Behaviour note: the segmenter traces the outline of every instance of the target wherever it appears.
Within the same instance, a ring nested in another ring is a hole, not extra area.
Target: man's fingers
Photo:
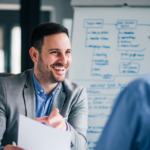
[[[61,121],[61,119],[62,119],[60,115],[56,115],[58,116],[55,116],[52,118],[48,120],[50,126],[56,127]]]
[[[51,115],[39,118],[35,118],[36,121],[45,123],[45,124],[61,130],[66,130],[66,124],[64,119],[59,113],[59,109],[55,108],[50,114]]]
[[[10,145],[6,145],[5,148],[5,150],[25,150],[17,146]]]
[[[40,118],[36,118],[33,120],[40,122],[42,122],[46,124],[48,119],[48,116],[45,116]]]
[[[62,130],[66,130],[66,123],[62,123],[58,124],[55,128]]]
[[[12,146],[15,148],[12,150],[25,150],[17,146]]]
[[[49,120],[55,116],[57,116],[59,113],[59,109],[55,108],[50,114],[48,118]]]
[[[58,115],[54,117],[50,120],[51,126],[61,130],[66,130],[67,126],[66,128],[66,123],[62,116],[60,115]]]

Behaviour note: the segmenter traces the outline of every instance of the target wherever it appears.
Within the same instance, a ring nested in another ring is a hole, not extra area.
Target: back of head
[[[69,38],[68,33],[67,27],[66,29],[64,26],[63,26],[59,24],[51,22],[46,22],[48,23],[44,23],[39,25],[32,31],[31,38],[31,47],[35,47],[41,54],[41,50],[44,40],[44,36],[46,36],[59,33],[66,33]]]

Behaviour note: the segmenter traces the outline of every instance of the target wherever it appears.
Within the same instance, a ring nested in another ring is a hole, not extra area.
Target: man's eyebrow
[[[57,51],[61,50],[57,48],[53,48],[48,51],[58,50]],[[66,49],[71,51],[73,50],[71,49]]]
[[[54,48],[49,50],[50,51],[57,50],[57,51],[61,49]]]
[[[71,51],[73,50],[71,49],[66,49]]]

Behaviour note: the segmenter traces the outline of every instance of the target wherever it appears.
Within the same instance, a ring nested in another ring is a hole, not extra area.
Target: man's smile
[[[56,66],[52,67],[56,70],[60,71],[64,71],[65,67],[59,67],[61,66],[58,67]]]
[[[53,70],[58,74],[61,75],[65,74],[66,70],[65,72],[66,68],[67,67],[61,66],[52,66]]]

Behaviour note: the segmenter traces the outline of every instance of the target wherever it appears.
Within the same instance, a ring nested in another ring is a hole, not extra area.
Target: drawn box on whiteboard
[[[117,23],[117,29],[136,29],[137,25],[137,20],[118,20]]]
[[[85,19],[83,25],[84,28],[102,28],[103,26],[103,19]]]
[[[125,63],[120,63],[119,68],[119,72],[125,74],[134,74],[139,73],[140,64],[139,63],[129,62],[123,62]]]

